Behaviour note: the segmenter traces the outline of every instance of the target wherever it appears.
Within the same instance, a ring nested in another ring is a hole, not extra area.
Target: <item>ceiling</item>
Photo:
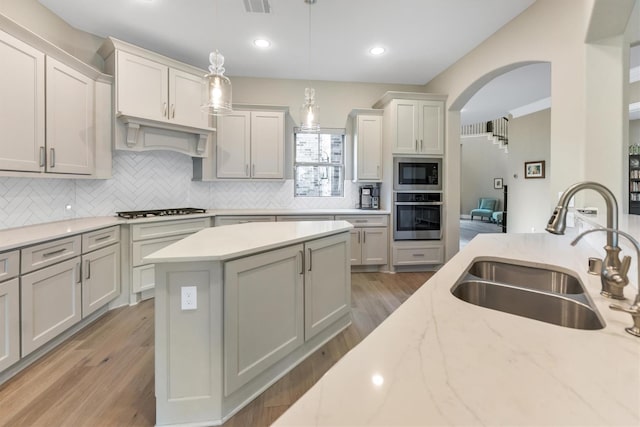
[[[447,68],[532,4],[535,0],[322,0],[310,5],[300,0],[37,0],[74,27],[102,37],[112,36],[204,69],[208,66],[208,52],[217,48],[226,58],[226,72],[228,76],[408,84],[424,85]],[[489,83],[469,101],[462,113],[462,124],[488,120],[507,114],[524,105],[544,103],[550,95],[550,69],[548,64],[535,64],[508,73]],[[267,49],[256,48],[252,42],[258,38],[266,38],[273,44]],[[270,6],[270,13],[248,12],[246,6],[264,6],[265,2]],[[367,51],[375,45],[383,46],[387,52],[377,57]]]

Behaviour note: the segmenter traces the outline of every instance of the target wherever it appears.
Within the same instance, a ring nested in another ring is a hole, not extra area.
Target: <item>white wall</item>
[[[460,183],[461,187],[460,214],[468,216],[471,209],[477,208],[479,198],[494,198],[499,201],[496,210],[503,210],[503,189],[494,189],[494,178],[503,178],[503,183],[508,183],[507,176],[509,155],[491,140],[486,137],[465,137],[461,139],[461,174]]]

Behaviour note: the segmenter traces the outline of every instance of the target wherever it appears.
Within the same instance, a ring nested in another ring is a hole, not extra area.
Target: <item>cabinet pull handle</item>
[[[423,141],[421,138],[420,143],[420,151],[423,151]]]
[[[90,279],[91,274],[90,273],[90,260],[86,259],[88,260],[85,260],[85,279]]]
[[[66,249],[67,248],[63,248],[61,249],[46,253],[43,254],[43,257],[48,257],[56,255],[63,253]]]
[[[98,237],[94,240],[97,242],[107,239],[111,236],[109,235],[103,235],[105,236]]]
[[[45,165],[45,153],[46,155],[45,147],[43,146],[40,147],[40,152],[39,165],[40,167],[44,167]]]
[[[377,165],[377,174],[376,172],[377,178],[380,178],[380,165]]]
[[[415,145],[414,145],[416,152],[418,149],[418,141],[416,138],[415,143]]]
[[[50,151],[50,167],[55,167],[55,148],[51,148]]]
[[[310,248],[308,248],[309,254],[309,266],[308,271],[312,271],[312,249]]]
[[[426,255],[422,253],[415,253],[411,255],[414,257],[423,257]]]
[[[358,219],[353,222],[360,223],[365,223],[369,220]]]
[[[75,275],[76,283],[81,283],[80,266],[81,268],[80,262],[77,262],[75,268]]]
[[[361,234],[358,230],[357,234],[358,238],[358,244],[362,243],[361,242]]]
[[[163,117],[167,117],[167,103],[165,102],[163,102]]]
[[[175,104],[172,104],[171,107],[171,118],[175,118]]]
[[[252,164],[252,176],[255,176],[255,164]]]
[[[364,230],[362,230],[363,240],[363,244],[367,243],[366,242],[366,231]]]
[[[299,252],[300,260],[300,270],[299,274],[302,275],[304,274],[304,253],[301,249]]]

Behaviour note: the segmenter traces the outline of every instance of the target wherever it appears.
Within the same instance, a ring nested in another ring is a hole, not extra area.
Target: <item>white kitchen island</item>
[[[155,365],[156,425],[215,425],[223,422],[314,351],[345,328],[351,323],[350,298],[349,231],[353,226],[346,221],[316,221],[312,222],[250,223],[204,229],[144,258],[156,265],[155,324]],[[195,301],[195,309],[183,306]]]
[[[640,339],[625,332],[624,328],[633,324],[629,314],[609,310],[612,301],[600,296],[600,277],[587,274],[587,257],[603,255],[603,250],[590,247],[584,239],[575,247],[570,246],[571,237],[539,233],[535,234],[485,234],[477,236],[376,329],[332,367],[318,382],[275,422],[275,426],[551,426],[640,426]],[[454,297],[449,291],[473,261],[479,258],[504,258],[535,266],[554,266],[571,271],[582,281],[606,324],[603,330],[572,329],[469,304]],[[636,291],[635,285],[625,288],[626,304],[630,303]],[[636,285],[636,276],[632,274],[629,279]]]

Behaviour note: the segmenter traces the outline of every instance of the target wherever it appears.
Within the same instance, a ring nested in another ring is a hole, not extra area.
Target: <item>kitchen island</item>
[[[304,222],[248,223],[203,229],[146,257],[156,267],[155,345],[156,425],[219,425],[322,345],[350,325],[350,223],[343,221]]]
[[[601,426],[640,425],[640,341],[623,330],[633,322],[628,314],[609,310],[612,301],[600,296],[600,277],[587,274],[587,257],[602,256],[602,249],[595,249],[583,240],[575,248],[570,246],[571,237],[540,234],[480,234],[445,265],[397,310],[355,348],[341,359],[331,370],[275,422],[275,426],[360,426],[365,425],[412,426],[560,425]],[[504,258],[535,266],[556,266],[574,273],[582,282],[606,324],[603,330],[570,329],[469,304],[454,297],[449,291],[474,260],[479,258]],[[635,275],[630,275],[633,285],[625,288],[626,304],[630,303],[636,291]]]

